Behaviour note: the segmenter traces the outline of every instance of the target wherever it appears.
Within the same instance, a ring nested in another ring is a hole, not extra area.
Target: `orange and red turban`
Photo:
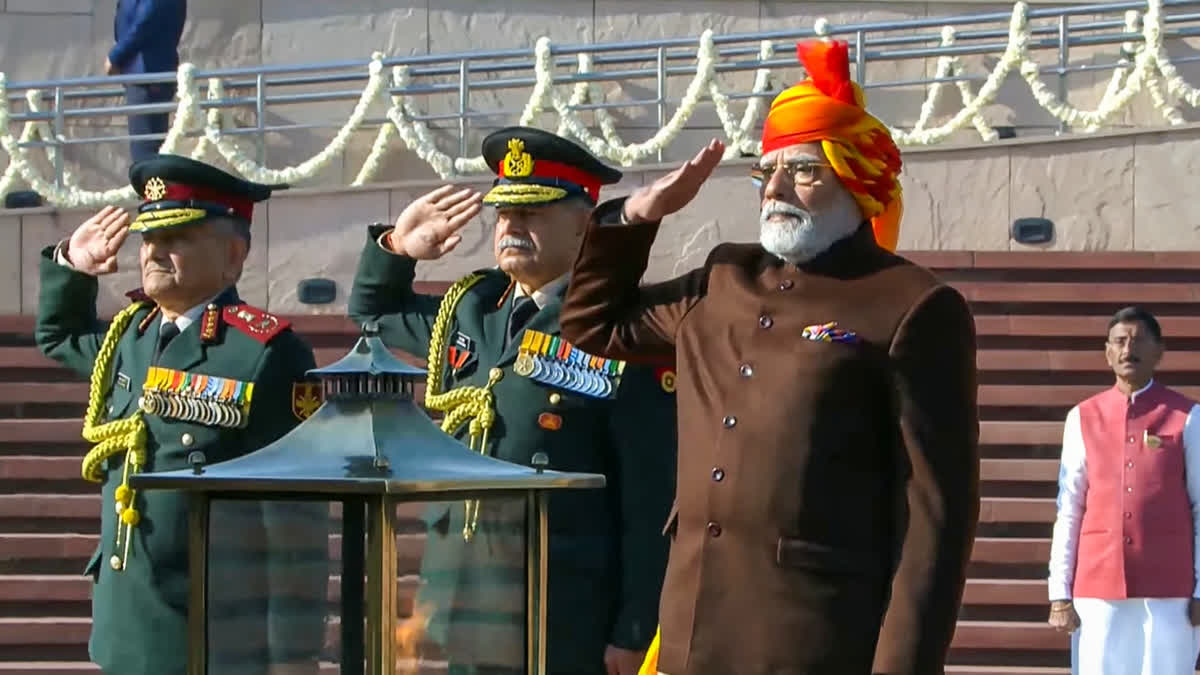
[[[762,154],[790,145],[820,141],[826,156],[840,180],[854,197],[865,217],[870,218],[877,243],[890,251],[896,248],[902,211],[901,188],[898,177],[901,166],[900,154],[886,126],[865,110],[865,97],[861,88],[849,78],[848,45],[845,41],[822,41],[798,43],[798,55],[808,75],[808,79],[784,91],[775,98],[766,117],[762,141]]]

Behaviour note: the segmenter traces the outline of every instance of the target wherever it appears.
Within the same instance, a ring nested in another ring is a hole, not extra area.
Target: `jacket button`
[[[1131,519],[1133,514],[1130,512],[1125,512],[1124,515],[1125,519]]]
[[[722,468],[717,467],[712,468],[712,478],[715,482],[719,482],[723,480],[725,473]]]
[[[1132,544],[1132,538],[1128,536],[1127,535],[1124,539],[1124,543],[1127,544]]]
[[[549,395],[549,403],[552,405],[557,405],[561,403],[562,397],[558,392],[554,392]]]
[[[189,433],[184,433],[181,437],[180,441],[183,446],[188,447],[192,446],[194,442],[193,436]]]
[[[788,279],[784,279],[779,285],[779,290],[783,291],[791,289],[794,285],[792,280]]]
[[[751,377],[754,371],[752,366],[749,364],[742,364],[739,369],[741,376],[746,377]]]
[[[1126,465],[1128,469],[1129,468],[1133,468],[1134,464],[1133,460],[1129,460]]]
[[[721,535],[722,529],[718,523],[714,521],[710,521],[707,526],[708,532],[712,538],[718,537]]]
[[[732,416],[726,416],[723,420],[723,424],[725,428],[733,428],[737,422],[736,417]]]
[[[1130,486],[1126,488],[1127,493],[1131,493],[1133,492],[1133,488],[1134,487]]]
[[[1135,437],[1131,436],[1129,438],[1128,436],[1127,442],[1131,444],[1135,443],[1136,441]]]
[[[762,315],[759,319],[759,324],[762,328],[766,329],[770,328],[773,324],[773,319],[768,315]]]

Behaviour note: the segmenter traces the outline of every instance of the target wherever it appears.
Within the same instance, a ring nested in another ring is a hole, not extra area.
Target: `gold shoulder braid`
[[[441,429],[451,435],[464,423],[469,421],[469,446],[482,454],[487,453],[488,433],[495,420],[493,387],[504,376],[500,368],[491,369],[487,385],[480,387],[461,387],[442,393],[448,331],[458,303],[465,292],[485,277],[482,273],[473,273],[450,286],[442,301],[432,329],[429,348],[425,405],[429,409],[444,413]],[[464,540],[470,541],[476,528],[479,509],[478,500],[467,500],[465,504],[466,513],[463,534]]]
[[[122,550],[122,530],[124,530],[124,549],[121,555],[114,554],[109,562],[115,571],[123,570],[130,551],[129,545],[133,529],[138,523],[141,514],[133,507],[134,495],[128,484],[128,476],[144,467],[146,456],[146,426],[140,409],[128,418],[99,425],[102,408],[108,392],[104,386],[110,378],[113,359],[119,340],[137,311],[147,306],[145,302],[136,302],[120,312],[114,317],[97,355],[90,381],[89,399],[82,434],[86,441],[97,444],[87,453],[82,463],[82,475],[85,480],[100,483],[103,479],[103,463],[122,451],[126,452],[121,485],[116,490],[116,509],[120,519],[117,529],[116,550]]]

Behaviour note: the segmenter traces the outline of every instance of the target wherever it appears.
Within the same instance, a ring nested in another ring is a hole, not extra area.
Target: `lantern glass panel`
[[[402,588],[409,579],[413,592],[401,595],[400,612],[406,616],[398,626],[398,675],[413,675],[445,671],[432,668],[440,663],[474,667],[481,672],[527,674],[526,638],[528,625],[527,497],[486,497],[477,501],[436,502],[422,505],[415,531],[420,532],[420,555],[400,570]],[[413,505],[402,505],[400,514],[411,513]]]
[[[336,643],[339,615],[335,583],[341,578],[341,558],[329,543],[339,543],[336,520],[332,518],[328,501],[273,501],[239,498],[214,498],[209,502],[208,519],[209,523],[206,590],[207,674],[261,674],[267,671],[304,673],[320,661],[339,663]]]
[[[242,496],[213,495],[208,504],[207,582],[205,586],[206,673],[214,675],[365,673],[370,667],[373,635],[389,634],[396,675],[445,674],[448,664],[514,675],[528,672],[529,578],[530,496],[509,494],[471,499],[388,503],[385,508],[391,522],[373,522],[371,507],[362,498],[332,503],[299,499],[257,500]],[[371,623],[372,606],[395,619],[376,633]],[[389,531],[393,547],[371,543],[371,536]],[[341,625],[346,615],[366,616],[361,627]],[[348,567],[363,570],[357,585],[347,574]],[[382,586],[382,578],[392,577],[391,595]]]

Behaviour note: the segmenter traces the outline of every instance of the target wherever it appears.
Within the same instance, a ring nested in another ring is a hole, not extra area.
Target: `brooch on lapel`
[[[210,426],[243,429],[248,423],[254,383],[151,366],[148,372],[138,407],[147,414]]]
[[[1162,445],[1162,439],[1158,436],[1151,434],[1147,431],[1144,430],[1143,435],[1143,442],[1146,447],[1153,449],[1159,449]]]
[[[524,331],[518,356],[514,364],[514,373],[542,383],[596,398],[611,398],[617,389],[626,362],[589,355],[558,336],[528,329]]]
[[[859,342],[857,334],[853,331],[839,328],[837,321],[832,321],[824,324],[805,327],[802,332],[802,337],[811,341],[832,342],[836,342],[852,344]]]

